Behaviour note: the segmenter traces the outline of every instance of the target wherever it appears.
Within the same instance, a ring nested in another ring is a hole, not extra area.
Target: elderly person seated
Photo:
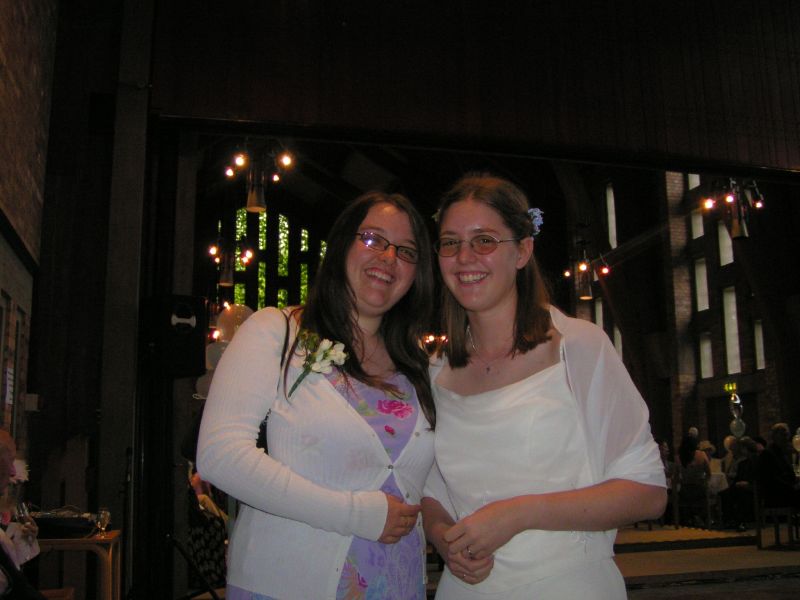
[[[32,587],[25,577],[20,568],[22,564],[38,554],[40,550],[36,537],[38,533],[38,527],[31,517],[18,515],[18,521],[10,524],[6,530],[0,529],[0,596],[7,595],[12,598],[31,599],[45,598]],[[16,475],[14,461],[16,454],[16,445],[10,434],[4,430],[0,430],[0,491],[6,492],[11,481]]]
[[[786,423],[777,423],[771,427],[770,436],[771,441],[765,450],[758,457],[758,482],[761,496],[763,497],[765,506],[769,507],[792,506],[800,509],[800,481],[794,472],[792,461],[791,433],[789,427]]]

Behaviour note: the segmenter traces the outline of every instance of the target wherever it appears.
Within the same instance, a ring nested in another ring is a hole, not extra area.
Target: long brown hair
[[[468,173],[457,181],[441,200],[438,213],[439,228],[447,211],[454,203],[468,199],[485,204],[497,212],[516,240],[532,237],[534,232],[530,215],[528,199],[518,186],[505,179],[488,173]],[[551,326],[549,311],[550,296],[545,282],[541,275],[535,258],[532,254],[527,264],[517,271],[516,280],[517,301],[514,329],[514,341],[511,354],[527,352],[550,338],[547,333]],[[469,357],[466,332],[468,321],[466,312],[446,286],[441,285],[441,323],[448,340],[441,348],[453,368],[466,366]]]
[[[432,428],[435,426],[435,411],[428,372],[429,359],[421,344],[422,335],[429,330],[432,320],[433,292],[432,256],[430,237],[424,220],[405,196],[374,191],[358,197],[344,209],[332,226],[328,236],[326,254],[311,288],[306,305],[295,310],[290,317],[299,318],[300,328],[315,332],[319,337],[342,342],[349,356],[354,357],[358,333],[356,317],[356,298],[347,278],[346,259],[360,225],[372,207],[379,204],[390,204],[408,216],[417,246],[418,258],[414,282],[408,292],[383,316],[379,330],[389,355],[398,371],[405,375],[415,388],[420,405]],[[379,378],[368,375],[358,360],[346,360],[342,368],[345,374],[372,386],[391,392],[397,391],[395,387]],[[299,339],[295,339],[289,351],[289,357],[297,348]],[[288,360],[284,370],[284,381],[286,376]]]

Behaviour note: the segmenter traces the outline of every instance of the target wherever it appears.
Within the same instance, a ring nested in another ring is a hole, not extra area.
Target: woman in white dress
[[[434,465],[422,501],[426,535],[447,563],[435,597],[439,600],[565,598],[617,599],[626,597],[624,582],[612,559],[615,527],[661,515],[666,503],[664,470],[657,447],[652,438],[646,406],[604,332],[592,323],[568,317],[551,306],[533,255],[533,237],[541,224],[541,211],[529,208],[525,195],[510,181],[486,174],[470,174],[461,179],[443,198],[438,215],[439,238],[436,245],[443,284],[443,321],[448,341],[432,365],[431,378],[437,410]]]

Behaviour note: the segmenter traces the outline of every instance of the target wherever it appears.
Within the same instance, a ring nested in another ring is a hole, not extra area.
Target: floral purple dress
[[[343,568],[336,595],[337,600],[424,600],[426,596],[424,577],[425,551],[421,528],[416,526],[413,531],[395,544],[385,544],[356,537],[352,540]],[[410,440],[417,420],[419,407],[416,391],[404,375],[397,374],[388,380],[401,392],[397,396],[369,386],[351,377],[346,379],[340,370],[335,369],[325,377],[375,431],[391,460],[395,461]],[[225,596],[233,600],[276,600],[268,597],[228,585]],[[403,497],[392,473],[380,488],[385,493]]]
[[[423,578],[425,554],[420,528],[416,528],[396,544],[387,544],[354,537],[346,558],[337,592],[337,600],[421,600],[425,598],[425,586]],[[389,380],[401,391],[398,397],[351,378],[345,379],[338,369],[326,377],[337,390],[376,432],[391,460],[396,460],[410,439],[417,419],[418,403],[415,389],[403,375],[398,374]],[[401,492],[395,482],[394,475],[390,475],[380,489],[386,493],[402,497]]]

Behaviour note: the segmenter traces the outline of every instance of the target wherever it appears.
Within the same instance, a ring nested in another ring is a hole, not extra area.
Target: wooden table
[[[68,538],[39,538],[38,542],[42,552],[53,550],[60,551],[87,551],[95,553],[98,557],[100,577],[100,599],[105,600],[121,600],[121,532],[117,530],[107,531],[103,537],[97,534],[88,537]]]

